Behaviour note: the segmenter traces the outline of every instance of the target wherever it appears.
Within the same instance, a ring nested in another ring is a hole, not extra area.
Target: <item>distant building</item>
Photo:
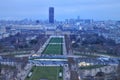
[[[49,23],[54,23],[54,7],[49,7]]]
[[[6,28],[4,26],[0,26],[0,34],[6,33]]]

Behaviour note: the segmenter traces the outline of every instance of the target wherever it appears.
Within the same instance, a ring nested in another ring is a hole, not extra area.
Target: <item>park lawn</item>
[[[63,38],[51,38],[49,43],[63,43]]]
[[[29,79],[28,77],[24,80],[38,80],[42,79],[53,80],[63,80],[63,76],[61,79],[59,76],[59,72],[62,71],[63,73],[63,68],[58,66],[36,66],[38,67],[33,67],[32,70],[33,72],[31,77]]]
[[[62,51],[63,53],[62,45],[63,44],[48,44],[42,54],[63,54]]]

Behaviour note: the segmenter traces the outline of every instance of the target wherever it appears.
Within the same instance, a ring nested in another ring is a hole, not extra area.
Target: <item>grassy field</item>
[[[40,66],[38,67],[33,67],[32,70],[33,72],[31,77],[29,79],[28,77],[24,80],[38,80],[42,79],[51,80],[62,80],[64,79],[59,77],[59,72],[63,72],[63,68],[61,67],[53,66],[55,67],[48,66],[50,67],[46,66]]]
[[[63,38],[51,38],[50,42],[48,43],[63,43]]]
[[[62,48],[62,44],[48,44],[46,48],[45,49],[42,54],[63,54],[62,51],[63,53]]]

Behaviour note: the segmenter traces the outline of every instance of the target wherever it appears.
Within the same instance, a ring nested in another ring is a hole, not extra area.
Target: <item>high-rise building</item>
[[[54,7],[49,7],[49,23],[54,23]]]

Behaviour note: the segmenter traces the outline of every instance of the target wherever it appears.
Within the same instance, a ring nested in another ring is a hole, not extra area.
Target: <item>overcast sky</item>
[[[48,10],[50,6],[53,6],[55,9],[55,19],[58,20],[63,20],[69,18],[77,18],[75,17],[80,16],[80,18],[88,19],[103,20],[109,20],[107,19],[116,20],[120,20],[120,0],[0,0],[0,19],[12,19],[16,20],[28,18],[29,19],[40,19],[44,20],[48,19]]]

